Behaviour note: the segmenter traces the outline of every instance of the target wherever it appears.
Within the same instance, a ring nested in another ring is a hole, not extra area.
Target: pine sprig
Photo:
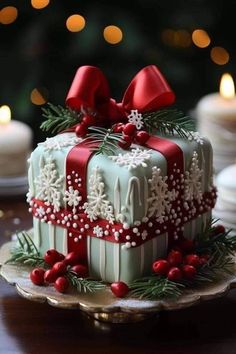
[[[122,134],[118,133],[114,133],[113,129],[112,128],[108,129],[102,127],[98,127],[92,126],[93,127],[89,127],[89,132],[84,140],[85,144],[91,145],[91,149],[95,151],[97,155],[98,154],[113,155],[117,149],[118,147],[118,143],[122,141]]]
[[[58,133],[73,126],[81,121],[82,117],[82,113],[78,113],[69,108],[66,108],[59,105],[54,105],[51,103],[47,103],[48,107],[47,108],[43,107],[42,109],[43,113],[42,115],[46,120],[41,124],[40,128],[44,131],[49,131],[53,134]]]
[[[166,298],[178,298],[182,293],[186,285],[179,283],[170,281],[166,278],[160,276],[152,275],[152,276],[141,278],[134,281],[129,285],[130,290],[131,290],[129,294],[140,299],[155,300]]]
[[[163,110],[165,109],[157,111],[143,114],[143,120],[146,127],[150,133],[154,133],[157,131],[163,135],[177,135],[185,140],[191,136],[191,131],[194,131],[194,125],[192,120],[182,112],[175,109],[169,110]]]
[[[104,289],[106,285],[101,281],[99,281],[87,278],[78,278],[74,272],[73,271],[68,271],[67,276],[67,277],[72,286],[79,292],[85,292],[83,293],[91,292],[91,293]]]
[[[17,247],[13,248],[12,252],[11,253],[11,258],[4,263],[9,264],[22,264],[32,266],[45,266],[45,262],[33,241],[29,235],[25,232],[20,233],[22,234],[16,234],[18,243]]]

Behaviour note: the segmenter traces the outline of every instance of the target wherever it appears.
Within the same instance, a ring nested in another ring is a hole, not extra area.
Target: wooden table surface
[[[223,298],[201,304],[185,310],[162,313],[149,320],[134,324],[112,324],[102,323],[89,318],[76,310],[65,310],[54,308],[46,304],[34,303],[20,297],[16,292],[13,286],[8,285],[4,280],[0,278],[0,354],[17,353],[37,354],[42,353],[54,354],[71,353],[110,353],[114,354],[137,353],[151,353],[200,354],[204,353],[213,354],[230,354],[236,352],[236,290],[231,291],[229,295]],[[23,199],[12,200],[8,199],[0,199],[0,245],[9,240],[12,232],[31,227],[31,217],[28,213],[26,204]]]

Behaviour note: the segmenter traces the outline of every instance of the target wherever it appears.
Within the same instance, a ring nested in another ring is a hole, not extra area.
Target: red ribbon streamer
[[[171,105],[175,100],[175,95],[162,75],[159,70],[155,65],[149,65],[141,70],[133,79],[126,90],[121,103],[117,103],[113,98],[111,98],[109,86],[106,78],[100,69],[92,66],[83,66],[78,69],[75,76],[66,99],[66,104],[73,109],[78,110],[82,109],[94,112],[100,117],[104,118],[112,123],[123,120],[129,114],[130,110],[136,109],[143,113],[157,110],[163,107]]]

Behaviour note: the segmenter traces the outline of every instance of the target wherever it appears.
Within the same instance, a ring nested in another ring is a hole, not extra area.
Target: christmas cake
[[[194,239],[211,221],[211,211],[215,204],[216,194],[212,182],[212,151],[210,143],[196,132],[192,132],[191,121],[177,110],[162,109],[174,102],[174,94],[156,67],[149,66],[140,71],[129,85],[121,103],[116,103],[110,96],[107,81],[100,70],[89,65],[78,69],[66,100],[67,108],[50,105],[43,110],[46,121],[42,124],[42,128],[60,133],[38,145],[31,155],[29,162],[29,187],[28,200],[33,217],[34,242],[42,254],[49,249],[55,249],[64,254],[74,251],[78,253],[82,263],[86,264],[91,277],[109,282],[122,281],[127,283],[135,279],[151,273],[153,261],[166,255],[168,249],[179,239]]]

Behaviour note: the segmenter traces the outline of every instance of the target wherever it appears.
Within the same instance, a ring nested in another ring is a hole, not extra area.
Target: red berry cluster
[[[81,123],[76,126],[75,131],[76,135],[79,137],[85,137],[88,132],[88,128],[96,123],[96,120],[94,116],[90,115],[85,115],[83,118]]]
[[[118,133],[122,133],[122,137],[123,139],[120,143],[119,141],[119,146],[124,149],[126,149],[130,147],[133,142],[135,142],[141,145],[144,145],[149,138],[150,136],[145,130],[137,131],[136,127],[134,124],[130,123],[125,124],[121,123],[116,123],[113,127],[114,132]]]
[[[79,257],[77,253],[73,252],[69,253],[66,257],[54,249],[51,249],[46,252],[44,256],[44,260],[46,264],[52,268],[46,270],[42,268],[36,268],[31,271],[30,276],[31,281],[36,285],[40,285],[39,286],[51,284],[53,283],[55,288],[58,292],[63,293],[67,291],[69,287],[69,282],[66,276],[69,270],[78,277],[83,278],[88,275],[88,271],[87,267],[79,263]]]
[[[166,276],[168,280],[173,281],[179,281],[185,279],[192,280],[195,276],[197,274],[197,270],[202,266],[208,262],[209,255],[202,255],[200,256],[195,253],[185,253],[193,250],[193,241],[186,240],[182,242],[182,251],[179,246],[178,249],[172,249],[168,254],[166,259],[159,259],[153,263],[153,271],[157,274],[162,276]]]

